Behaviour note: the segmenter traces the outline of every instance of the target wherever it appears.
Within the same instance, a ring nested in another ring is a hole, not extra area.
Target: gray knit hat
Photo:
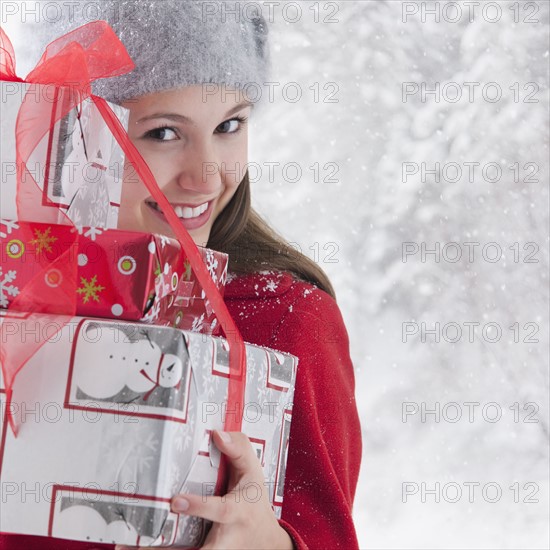
[[[265,95],[265,85],[268,81],[270,58],[267,40],[268,26],[257,4],[253,11],[248,3],[236,1],[169,0],[82,0],[68,3],[74,6],[69,17],[42,30],[42,41],[47,42],[77,27],[94,20],[105,20],[110,24],[128,51],[136,66],[130,74],[99,80],[93,86],[93,93],[119,104],[129,99],[156,92],[188,86],[210,83],[243,90],[254,103]]]

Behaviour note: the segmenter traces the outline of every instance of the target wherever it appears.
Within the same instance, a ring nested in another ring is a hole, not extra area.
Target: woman
[[[276,520],[265,492],[259,502],[248,502],[239,489],[250,482],[263,483],[262,472],[248,439],[241,433],[216,433],[215,444],[230,458],[232,490],[226,497],[176,496],[172,502],[173,511],[207,518],[214,523],[203,548],[228,548],[283,549],[356,548],[358,544],[351,514],[361,455],[360,429],[354,398],[354,379],[347,334],[329,279],[315,263],[295,251],[251,209],[249,180],[246,172],[248,136],[247,121],[255,107],[246,92],[268,82],[267,24],[259,13],[244,13],[239,3],[161,1],[153,2],[100,2],[94,19],[107,19],[126,46],[137,67],[131,74],[102,81],[94,92],[130,109],[129,135],[151,169],[159,185],[195,242],[229,254],[231,275],[224,299],[245,341],[295,354],[299,359],[286,477],[282,520]],[[118,226],[123,229],[172,234],[168,222],[143,185],[126,170]],[[75,550],[113,547],[34,537],[0,536],[0,548]],[[88,21],[76,8],[68,26],[56,29],[56,36]]]

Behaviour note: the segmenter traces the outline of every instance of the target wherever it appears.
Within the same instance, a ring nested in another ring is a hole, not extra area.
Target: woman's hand
[[[172,499],[171,507],[173,512],[201,517],[213,521],[213,525],[202,548],[210,550],[245,549],[293,550],[292,540],[288,534],[279,524],[271,508],[261,466],[247,436],[240,432],[222,432],[216,431],[214,437],[215,444],[229,459],[229,492],[224,496],[178,495]],[[128,549],[129,547],[117,546],[116,550]]]

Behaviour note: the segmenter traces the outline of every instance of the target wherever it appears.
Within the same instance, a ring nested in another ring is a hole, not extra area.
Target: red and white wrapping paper
[[[5,287],[0,287],[0,307],[7,308],[16,296],[33,280],[35,285],[42,284],[41,292],[46,293],[62,283],[62,276],[52,263],[72,245],[71,253],[78,261],[76,296],[76,311],[77,315],[140,321],[206,333],[217,333],[217,320],[178,240],[159,235],[110,229],[80,228],[75,248],[73,243],[75,229],[70,226],[0,220],[0,234],[3,238],[0,253],[0,275],[10,278]],[[218,289],[222,294],[227,277],[228,258],[226,254],[199,247],[204,263]]]
[[[223,428],[226,414],[242,414],[242,430],[249,436],[264,470],[265,484],[246,488],[247,498],[257,499],[260,491],[267,491],[276,515],[280,518],[297,361],[293,356],[246,344],[247,380],[243,411],[224,410],[228,391],[229,360],[227,343],[224,339],[158,326],[75,317],[40,348],[17,378],[13,388],[12,411],[20,427],[17,438],[7,427],[4,402],[2,406],[0,469],[3,487],[0,531],[96,542],[149,546],[200,546],[210,524],[202,519],[170,513],[170,498],[180,492],[213,495],[218,473],[219,453],[210,438],[211,430]],[[35,326],[22,323],[25,314],[4,312],[1,318],[6,333],[18,338],[31,337]]]
[[[33,215],[33,221],[52,221],[51,212],[57,217],[57,223],[63,224],[71,222],[78,226],[108,227],[116,228],[120,203],[124,157],[122,149],[109,129],[94,102],[88,98],[64,114],[67,103],[74,101],[70,88],[21,82],[0,81],[0,93],[2,100],[2,115],[0,119],[0,162],[2,169],[2,191],[0,205],[0,219],[17,219],[16,121],[24,99],[28,110],[39,105],[43,116],[49,115],[52,127],[41,139],[27,161],[26,167],[42,194],[42,209],[36,209]],[[127,129],[129,111],[117,105],[108,104],[123,126]],[[27,173],[22,178],[30,179]],[[42,214],[48,219],[39,219]]]

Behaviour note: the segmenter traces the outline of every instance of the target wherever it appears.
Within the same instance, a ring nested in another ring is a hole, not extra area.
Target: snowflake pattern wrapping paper
[[[211,524],[203,519],[171,513],[170,498],[179,491],[212,495],[216,482],[220,455],[211,439],[212,430],[223,428],[228,388],[228,345],[223,339],[166,327],[74,317],[31,358],[14,383],[12,407],[20,429],[16,438],[8,427],[5,411],[5,397],[0,376],[0,407],[1,417],[0,474],[3,482],[22,490],[3,492],[0,531],[96,542],[146,546],[200,546]],[[264,486],[250,488],[255,499],[258,489],[267,491],[276,516],[281,517],[285,471],[297,364],[296,357],[247,344],[247,375],[242,430],[248,435],[264,471]],[[0,311],[0,322],[19,327],[17,337],[33,328],[25,326],[25,313]],[[28,498],[25,488],[37,488],[38,498]]]
[[[78,263],[77,315],[138,321],[216,335],[219,328],[214,314],[202,290],[178,241],[164,236],[111,229],[78,228],[78,249],[73,252]],[[72,233],[75,229],[70,226],[0,220],[0,229],[2,238],[0,262],[0,307],[6,308],[25,286],[46,267],[42,283],[44,292],[62,282],[56,269],[47,266],[68,249],[74,237]],[[220,252],[199,248],[212,279],[222,294],[227,277],[228,256]]]
[[[17,219],[16,194],[17,188],[16,165],[16,119],[23,101],[46,104],[53,120],[59,120],[40,141],[27,162],[27,168],[42,192],[42,209],[57,212],[58,223],[70,223],[62,213],[63,211],[76,226],[117,227],[124,163],[124,155],[93,102],[89,99],[63,116],[64,104],[68,99],[68,89],[52,86],[0,81],[0,91],[2,99],[2,116],[0,122],[0,160],[3,166],[2,199],[0,206],[0,219]],[[117,105],[109,104],[112,110],[125,128],[127,128],[129,111]],[[46,221],[37,218],[33,217],[33,221]]]

